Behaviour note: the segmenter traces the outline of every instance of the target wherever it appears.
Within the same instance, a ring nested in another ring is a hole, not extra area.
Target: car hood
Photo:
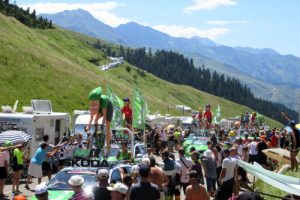
[[[72,191],[56,190],[48,190],[49,196],[49,200],[69,200],[72,196],[75,193]],[[36,198],[34,197],[32,197],[31,200],[36,200]]]

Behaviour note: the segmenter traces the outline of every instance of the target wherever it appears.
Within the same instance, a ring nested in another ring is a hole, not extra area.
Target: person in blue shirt
[[[26,189],[30,190],[29,185],[29,179],[30,181],[31,177],[35,177],[38,178],[38,184],[40,184],[42,179],[43,174],[42,169],[42,163],[45,161],[46,157],[52,157],[56,152],[58,148],[55,148],[52,152],[48,152],[46,151],[47,143],[43,143],[45,142],[41,143],[35,154],[32,158],[29,165],[28,173],[27,182],[25,186]]]

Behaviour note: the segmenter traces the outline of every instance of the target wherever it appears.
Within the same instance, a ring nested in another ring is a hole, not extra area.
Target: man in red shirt
[[[277,138],[275,130],[272,131],[271,142],[272,148],[277,148],[278,146],[278,136]]]
[[[203,116],[205,120],[206,118],[206,128],[209,129],[211,125],[212,121],[212,120],[211,105],[209,104],[205,106],[205,108],[204,116]]]
[[[124,101],[124,106],[121,111],[127,127],[131,130],[132,130],[132,110],[130,106],[130,101],[128,97],[126,97],[122,100]]]

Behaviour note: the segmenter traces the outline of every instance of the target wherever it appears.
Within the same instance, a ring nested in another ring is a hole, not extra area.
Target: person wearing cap
[[[130,153],[127,148],[127,143],[126,141],[122,141],[121,148],[121,150],[119,150],[117,155],[117,159],[124,162],[125,163],[131,163],[132,161],[131,151]]]
[[[99,185],[94,187],[92,190],[93,198],[91,199],[98,200],[96,199],[107,200],[111,200],[111,193],[108,189],[107,187],[109,186],[108,181],[109,177],[109,173],[107,169],[100,169],[97,174],[97,179],[99,183]]]
[[[131,131],[132,129],[132,116],[133,118],[132,110],[130,106],[130,99],[127,97],[126,96],[123,100],[124,104],[123,108],[121,110],[123,117],[124,121],[125,119],[126,124]]]
[[[82,186],[84,182],[84,178],[82,176],[78,175],[73,175],[75,176],[71,176],[71,177],[68,181],[69,184],[74,192],[73,196],[69,199],[72,200],[90,200],[91,198],[87,196],[82,188]]]
[[[133,184],[141,183],[140,182],[139,167],[138,165],[133,165],[131,171],[131,176],[133,180]]]
[[[150,174],[148,179],[150,183],[157,185],[160,191],[160,200],[165,200],[165,194],[164,192],[168,185],[169,181],[169,180],[160,167],[156,166],[156,160],[154,156],[151,156],[149,157],[150,161],[150,166],[151,166],[150,170]]]
[[[139,168],[139,173],[141,177],[141,182],[137,184],[132,185],[132,186],[129,193],[129,200],[159,200],[160,198],[160,194],[158,186],[154,184],[149,182],[148,178],[149,178],[150,171],[151,169],[149,165],[141,165]]]
[[[32,158],[29,165],[27,180],[25,187],[25,188],[29,190],[29,182],[32,177],[34,177],[38,178],[38,184],[40,184],[43,176],[42,167],[42,163],[45,161],[46,157],[50,157],[54,156],[57,151],[57,149],[55,149],[51,152],[48,152],[44,149],[46,149],[47,145],[46,143],[41,143],[35,154]]]
[[[203,155],[204,156],[203,159],[202,163],[204,174],[205,180],[206,178],[207,190],[209,196],[213,196],[216,190],[217,173],[216,168],[216,164],[213,157],[213,154],[211,150],[206,150]]]
[[[90,119],[85,129],[86,133],[90,130],[93,119],[96,126],[96,128],[98,124],[98,120],[102,117],[103,117],[102,123],[106,125],[106,147],[108,151],[110,150],[110,146],[111,136],[110,126],[113,116],[113,105],[109,99],[107,95],[102,95],[102,87],[98,87],[91,91],[89,95],[90,105]]]
[[[186,196],[185,200],[209,200],[209,198],[204,186],[201,184],[199,184],[198,179],[199,179],[198,174],[196,171],[192,170],[189,175],[191,184],[187,187],[186,192]]]
[[[294,121],[290,121],[290,127],[292,130],[291,135],[290,133],[291,141],[291,148],[290,152],[291,164],[291,169],[293,172],[294,168],[297,173],[298,171],[298,167],[297,158],[296,158],[299,151],[300,145],[300,132],[296,127],[296,125]]]
[[[124,200],[126,197],[126,193],[127,195],[128,188],[125,184],[118,182],[117,183],[112,185],[108,187],[107,187],[110,192],[111,190],[111,194],[112,200]]]
[[[37,200],[48,200],[48,191],[46,183],[42,183],[38,185],[37,185],[35,189],[35,196]]]
[[[185,152],[183,148],[180,148],[178,151],[179,155],[179,159],[175,161],[180,164],[181,168],[180,179],[180,189],[183,188],[183,189],[184,195],[186,190],[186,189],[189,184],[190,180],[189,181],[189,176],[188,171],[192,168],[193,162],[185,157]]]
[[[193,170],[197,172],[198,173],[199,183],[204,184],[204,180],[202,170],[202,165],[200,161],[200,156],[199,152],[195,151],[194,150],[191,154],[192,162],[193,160],[193,166],[192,164],[191,170]]]

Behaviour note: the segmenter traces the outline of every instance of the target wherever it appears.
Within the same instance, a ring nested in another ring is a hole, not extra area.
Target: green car
[[[209,142],[209,138],[205,137],[198,137],[192,141],[189,146],[186,147],[185,152],[186,156],[190,156],[190,150],[193,146],[200,154],[203,154],[204,151],[208,149],[207,142],[208,140]]]
[[[190,134],[186,139],[185,137],[185,141],[183,143],[183,148],[185,149],[194,141],[192,140],[196,140],[194,139],[198,137],[193,134]]]
[[[91,168],[93,167],[87,168],[76,168],[70,167],[72,168],[66,168],[62,170],[53,178],[47,184],[48,191],[49,195],[49,199],[63,200],[67,200],[71,198],[74,193],[71,187],[68,183],[69,178],[74,175],[79,175],[83,177],[84,179],[83,190],[87,193],[85,194],[90,195],[92,192],[92,188],[97,185],[98,185],[96,178],[97,168]],[[32,196],[31,200],[36,200],[36,198]]]

